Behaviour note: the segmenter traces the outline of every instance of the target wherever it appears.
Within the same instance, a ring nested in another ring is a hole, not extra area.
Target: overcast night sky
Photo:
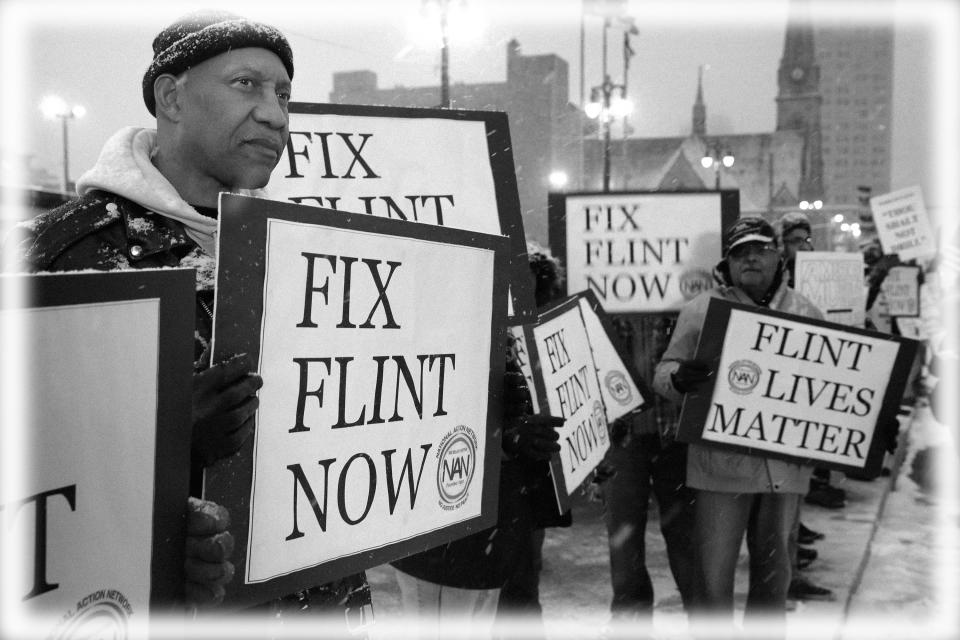
[[[199,8],[219,7],[278,26],[289,36],[295,55],[294,101],[327,102],[334,71],[369,69],[377,73],[380,87],[438,85],[439,49],[416,44],[410,24],[421,14],[422,0],[350,0],[246,2],[166,3],[159,9],[137,3],[0,0],[0,42],[4,77],[2,146],[6,151],[34,153],[39,164],[59,175],[62,150],[59,125],[42,118],[37,105],[52,92],[87,109],[85,118],[70,123],[71,179],[93,164],[104,140],[123,125],[154,126],[140,96],[140,80],[151,59],[150,43],[158,31],[184,13]],[[782,51],[788,0],[655,2],[632,0],[628,8],[640,31],[631,41],[634,51],[627,83],[637,108],[631,120],[637,136],[671,136],[688,134],[699,65],[706,65],[704,88],[709,133],[760,133],[774,130],[776,74]],[[923,185],[929,207],[942,207],[957,203],[934,171],[955,177],[955,143],[938,151],[938,141],[956,140],[957,12],[952,2],[921,0],[912,2],[815,3],[815,18],[829,5],[835,19],[851,24],[892,15],[895,22],[895,54],[892,188]],[[525,54],[556,53],[570,64],[569,101],[580,104],[580,0],[465,0],[473,14],[469,23],[479,27],[471,40],[453,36],[450,61],[451,83],[504,82],[506,71],[506,42],[516,37]],[[585,89],[601,83],[601,19],[585,18]],[[609,30],[609,70],[615,82],[623,82],[622,30]]]

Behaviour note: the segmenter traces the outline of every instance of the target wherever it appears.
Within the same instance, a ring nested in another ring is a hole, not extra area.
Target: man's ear
[[[173,121],[177,121],[181,108],[179,97],[182,85],[177,82],[177,78],[170,74],[161,74],[154,80],[154,94],[156,105],[156,113],[158,117],[162,114],[169,120]]]

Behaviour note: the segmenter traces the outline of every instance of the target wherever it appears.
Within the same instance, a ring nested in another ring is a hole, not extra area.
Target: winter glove
[[[257,391],[262,385],[262,377],[250,372],[252,367],[249,357],[243,354],[194,374],[193,381],[193,426],[191,451],[194,460],[202,466],[208,466],[218,459],[231,455],[239,449],[252,432],[254,424],[254,415],[258,405]]]
[[[882,432],[884,436],[884,448],[888,453],[893,454],[896,450],[898,446],[900,423],[897,418],[893,418],[890,422],[885,425]]]
[[[229,512],[225,507],[212,502],[189,497],[187,507],[187,530],[185,562],[185,597],[187,605],[198,608],[217,605],[223,600],[225,593],[224,585],[228,584],[234,576],[234,566],[229,560],[234,548],[234,539],[227,529],[229,525]]]
[[[604,460],[595,468],[591,481],[584,486],[584,492],[588,501],[603,504],[605,497],[604,489],[607,481],[616,475],[617,471],[615,467]]]
[[[695,390],[706,381],[713,373],[709,364],[705,362],[697,360],[685,360],[680,362],[679,368],[671,374],[671,381],[675,389],[681,393],[688,393]]]
[[[631,424],[622,417],[613,421],[609,427],[609,432],[611,443],[619,447],[625,447],[629,444],[631,437]]]
[[[504,451],[513,456],[521,456],[535,460],[549,460],[552,454],[560,451],[558,428],[564,424],[564,419],[545,415],[526,415],[511,419],[508,426],[504,432],[503,447]]]

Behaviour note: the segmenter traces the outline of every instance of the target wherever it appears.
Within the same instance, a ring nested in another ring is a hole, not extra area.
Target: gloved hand
[[[893,454],[896,450],[898,446],[900,423],[898,419],[895,416],[891,421],[884,425],[882,433],[884,436],[884,448],[888,453]]]
[[[504,432],[502,448],[510,455],[520,455],[535,460],[549,460],[552,454],[560,451],[559,436],[556,429],[563,425],[565,419],[546,415],[526,415],[512,418]]]
[[[262,385],[262,379],[259,375],[250,373],[252,366],[249,358],[245,353],[194,374],[193,381],[193,426],[191,451],[194,459],[204,466],[208,466],[218,459],[231,455],[237,451],[252,432],[254,424],[254,414],[258,406],[256,392]]]
[[[631,437],[631,426],[629,421],[621,417],[613,421],[609,426],[609,433],[611,441],[615,446],[624,447],[629,444]]]
[[[187,529],[185,566],[185,597],[187,605],[193,607],[209,607],[221,603],[225,594],[225,587],[234,577],[234,566],[229,560],[234,548],[234,539],[227,529],[229,525],[229,512],[225,507],[213,502],[190,497],[187,504]]]
[[[604,460],[595,468],[592,479],[584,487],[584,493],[589,501],[603,504],[605,497],[604,488],[608,480],[617,474],[616,468],[611,464]]]
[[[685,360],[680,362],[679,368],[671,374],[671,381],[675,389],[681,393],[688,393],[695,390],[706,381],[713,373],[709,364],[705,362],[697,360]]]

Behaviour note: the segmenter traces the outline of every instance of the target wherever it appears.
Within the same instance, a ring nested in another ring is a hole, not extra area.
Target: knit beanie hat
[[[156,116],[156,105],[154,95],[154,82],[158,76],[167,73],[177,75],[197,64],[229,50],[250,47],[269,49],[279,57],[291,79],[294,71],[292,50],[283,34],[275,28],[264,24],[253,22],[239,16],[223,11],[200,11],[183,17],[161,31],[152,42],[154,57],[143,78],[142,87],[144,101],[151,115]]]
[[[728,254],[730,250],[739,245],[749,242],[775,243],[775,233],[773,227],[761,217],[752,216],[740,218],[728,228],[724,237],[724,255]]]
[[[782,240],[786,236],[795,229],[800,228],[805,229],[808,235],[812,233],[812,226],[807,216],[800,212],[789,212],[783,215],[781,219],[776,222],[779,229],[778,237]]]

